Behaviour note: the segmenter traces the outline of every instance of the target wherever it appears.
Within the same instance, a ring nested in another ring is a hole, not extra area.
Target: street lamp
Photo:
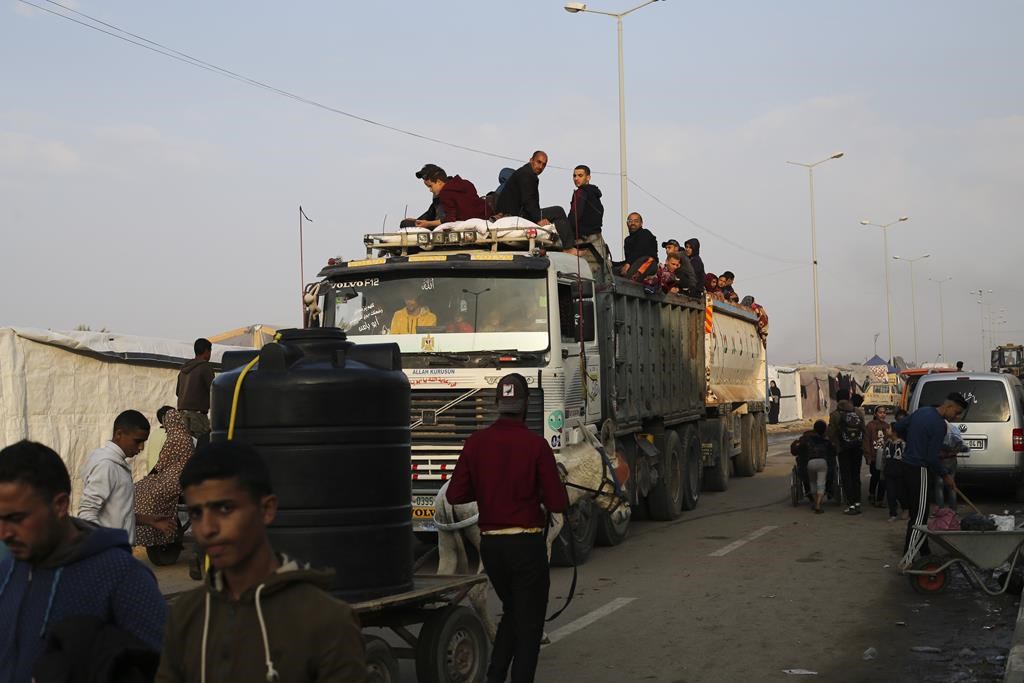
[[[818,264],[816,252],[816,224],[814,195],[813,172],[814,167],[825,162],[843,157],[845,153],[839,152],[817,162],[807,163],[788,161],[786,163],[807,168],[809,175],[811,226],[812,263],[815,331],[815,349],[816,365],[821,365],[822,361],[821,345],[819,291],[818,278]]]
[[[888,335],[888,348],[889,362],[892,363],[894,357],[893,352],[893,336],[892,313],[889,270],[889,262],[887,236],[887,229],[891,226],[897,223],[909,220],[909,216],[901,216],[897,220],[884,224],[878,224],[865,219],[860,221],[861,226],[872,226],[881,228],[883,233],[885,283]]]
[[[944,363],[946,359],[944,347],[944,316],[943,305],[942,284],[951,280],[953,276],[946,276],[948,277],[937,279],[933,278],[929,278],[929,280],[938,284],[939,294],[940,318],[940,356]]]
[[[990,359],[987,353],[985,332],[986,322],[986,310],[985,295],[994,293],[992,289],[987,290],[979,288],[978,290],[970,290],[969,293],[979,297],[977,302],[980,306],[981,320],[981,341],[982,369],[989,367]]]
[[[916,304],[915,285],[914,281],[913,268],[914,262],[930,257],[930,253],[915,257],[905,257],[893,256],[893,260],[900,260],[909,263],[910,267],[911,286],[912,298],[913,327],[914,349],[914,364],[918,365],[918,346],[917,327]]]
[[[617,24],[618,50],[618,72],[619,118],[620,176],[620,200],[621,206],[623,239],[628,235],[628,230],[625,226],[625,216],[629,213],[628,202],[628,186],[626,140],[624,77],[623,54],[623,39],[622,18],[659,0],[649,0],[626,11],[618,13],[589,9],[585,3],[575,2],[568,3],[563,7],[568,13],[591,13],[614,17]]]

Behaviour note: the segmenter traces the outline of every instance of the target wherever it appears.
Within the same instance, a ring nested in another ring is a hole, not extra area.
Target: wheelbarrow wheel
[[[908,575],[911,585],[916,592],[926,595],[934,595],[943,592],[949,583],[948,569],[939,569],[942,563],[931,559],[925,559],[914,564],[912,568],[918,571],[932,571],[932,573],[922,574],[912,574]]]
[[[367,671],[366,683],[398,683],[400,676],[399,663],[388,643],[381,638],[374,636],[366,636],[365,641],[365,651]]]

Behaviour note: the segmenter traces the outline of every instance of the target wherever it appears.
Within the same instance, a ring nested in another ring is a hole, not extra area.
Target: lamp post
[[[884,224],[878,224],[865,219],[860,221],[861,226],[872,226],[881,228],[883,235],[885,287],[885,293],[887,316],[888,342],[888,348],[889,362],[892,363],[894,357],[893,340],[892,310],[891,299],[887,234],[887,229],[891,226],[897,223],[909,220],[909,216],[901,216],[897,220]]]
[[[629,234],[624,222],[629,211],[628,204],[628,187],[626,137],[624,84],[623,38],[622,18],[659,0],[649,0],[624,12],[616,13],[593,9],[589,9],[585,3],[571,2],[563,6],[568,13],[591,13],[614,17],[617,25],[618,55],[619,134],[620,168],[620,197],[623,239]]]
[[[990,359],[987,353],[985,332],[986,320],[986,310],[985,295],[994,293],[992,289],[987,290],[979,288],[978,290],[970,290],[969,293],[979,296],[977,302],[980,306],[981,320],[981,349],[982,363],[979,367],[983,369],[989,367]]]
[[[937,279],[933,278],[929,278],[929,280],[938,284],[939,294],[940,330],[940,356],[944,363],[946,359],[944,345],[944,319],[943,300],[942,287],[943,283],[951,280],[953,276],[946,276],[948,277]]]
[[[298,208],[299,217],[299,249],[300,271],[300,324],[305,325],[306,316],[305,293],[304,262],[303,233],[303,220],[313,222],[304,212],[300,204]]]
[[[788,161],[786,163],[807,168],[809,176],[811,227],[812,264],[815,332],[815,351],[816,365],[821,365],[822,361],[820,325],[820,308],[819,299],[818,266],[816,247],[816,224],[814,194],[813,171],[814,167],[831,160],[842,158],[845,153],[839,152],[817,162],[807,163]]]
[[[917,327],[916,304],[915,284],[914,279],[913,268],[914,262],[930,257],[930,253],[915,257],[907,257],[893,256],[893,259],[903,261],[909,263],[910,267],[912,302],[913,328],[914,350],[914,364],[918,365],[918,344]]]

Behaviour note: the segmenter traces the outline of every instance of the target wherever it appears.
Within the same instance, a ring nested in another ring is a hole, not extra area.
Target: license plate
[[[983,439],[965,439],[964,442],[971,450],[985,450],[986,446],[987,440]]]
[[[412,524],[414,532],[436,532],[436,526],[434,522],[434,508],[435,496],[429,495],[414,495],[412,499]]]

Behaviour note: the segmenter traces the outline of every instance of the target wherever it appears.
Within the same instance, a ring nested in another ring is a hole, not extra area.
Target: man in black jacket
[[[619,272],[623,276],[635,279],[639,276],[653,274],[658,260],[658,245],[656,237],[648,229],[644,228],[642,216],[636,212],[627,215],[627,227],[630,234],[624,239],[624,262],[621,266]]]
[[[600,189],[591,183],[591,171],[587,165],[578,165],[573,172],[573,181],[576,188],[571,197],[569,214],[564,221],[560,219],[555,221],[565,252],[569,254],[578,254],[586,258],[593,264],[597,264],[599,259],[603,260],[607,258],[607,247],[602,236],[602,231],[604,207],[601,200],[602,194]]]
[[[498,196],[496,202],[496,216],[518,216],[531,221],[541,226],[549,225],[549,221],[542,216],[539,200],[539,176],[544,170],[548,162],[548,157],[545,152],[538,150],[533,153],[529,162],[518,169],[511,176]]]

